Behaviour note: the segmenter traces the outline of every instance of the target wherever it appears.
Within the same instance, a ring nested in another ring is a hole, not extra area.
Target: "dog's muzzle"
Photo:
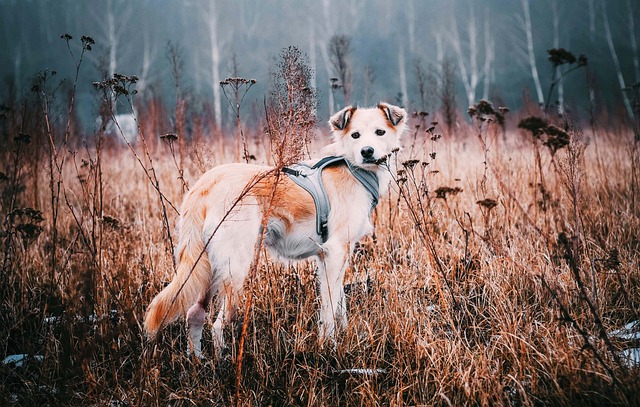
[[[363,158],[363,162],[366,163],[375,163],[374,152],[374,148],[370,146],[366,146],[361,149],[361,154]]]

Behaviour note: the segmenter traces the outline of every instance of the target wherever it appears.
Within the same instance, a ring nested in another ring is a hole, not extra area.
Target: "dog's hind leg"
[[[242,288],[253,259],[257,240],[260,235],[260,228],[261,218],[255,207],[244,207],[242,212],[232,219],[222,224],[218,229],[207,250],[210,262],[215,270],[213,284],[217,296],[216,301],[220,309],[212,327],[212,334],[216,356],[220,356],[225,347],[223,331],[225,327],[234,317],[237,309],[237,302],[242,293]]]
[[[234,256],[227,257],[227,266],[220,269],[223,270],[221,280],[218,284],[218,294],[217,302],[220,307],[217,317],[212,326],[212,334],[216,355],[219,357],[226,347],[223,332],[225,327],[235,316],[238,307],[237,303],[242,293],[243,284],[250,268],[253,256],[253,246],[250,250],[242,250],[242,248],[236,248]]]
[[[212,326],[212,335],[214,348],[217,358],[221,357],[226,347],[224,336],[224,329],[235,316],[237,309],[237,300],[240,293],[233,293],[233,290],[229,289],[219,293],[220,312],[219,310],[217,317]]]
[[[211,301],[211,291],[207,289],[207,292],[201,295],[196,303],[188,310],[186,319],[189,335],[189,353],[193,352],[194,355],[199,358],[203,358],[201,344],[202,334],[206,311]]]
[[[346,269],[348,265],[348,258],[349,254],[348,247],[344,247],[339,241],[328,241],[324,246],[324,253],[318,256],[318,282],[321,302],[319,319],[320,337],[321,343],[328,339],[335,340],[336,328],[336,322],[340,329],[346,326],[347,318],[343,281]]]

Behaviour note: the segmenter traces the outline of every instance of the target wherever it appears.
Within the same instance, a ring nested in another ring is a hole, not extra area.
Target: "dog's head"
[[[400,148],[400,140],[407,128],[407,114],[405,110],[399,107],[384,103],[380,103],[376,108],[359,108],[348,106],[331,117],[329,121],[334,141],[330,149],[333,154],[344,156],[356,165],[364,167],[376,165],[395,150]]]

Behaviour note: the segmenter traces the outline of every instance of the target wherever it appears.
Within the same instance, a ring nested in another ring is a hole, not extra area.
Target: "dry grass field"
[[[158,137],[167,132],[167,112],[153,99],[138,108],[141,138],[129,147],[103,131],[80,140],[73,126],[37,105],[5,106],[2,113],[1,226],[0,344],[3,357],[14,356],[0,364],[0,405],[190,406],[195,405],[639,405],[640,370],[626,357],[639,341],[613,332],[640,318],[640,228],[639,147],[630,128],[612,125],[540,127],[530,121],[517,127],[532,112],[508,112],[503,128],[494,113],[479,108],[468,125],[461,115],[460,126],[450,132],[420,115],[414,115],[404,149],[391,159],[396,165],[391,192],[374,211],[376,234],[359,244],[347,275],[349,324],[333,347],[318,348],[316,288],[313,263],[279,265],[262,255],[245,288],[243,310],[228,332],[230,353],[215,359],[209,331],[204,333],[204,361],[187,357],[187,338],[183,323],[166,328],[157,342],[148,342],[140,326],[147,305],[173,275],[172,245],[176,243],[175,226],[182,194],[207,168],[240,159],[236,138],[209,130],[206,113],[191,115],[191,138]],[[259,128],[243,130],[248,152],[260,163],[275,163],[268,136]],[[326,128],[322,127],[307,149],[316,153],[327,140]]]

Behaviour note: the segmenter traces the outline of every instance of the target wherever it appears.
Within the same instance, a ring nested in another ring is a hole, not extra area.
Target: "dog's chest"
[[[317,234],[313,220],[308,220],[296,224],[287,229],[284,221],[276,217],[271,217],[264,235],[264,245],[277,257],[293,260],[299,260],[318,255],[323,249],[323,244],[321,236]],[[341,212],[335,216],[330,216],[328,240],[338,239],[347,242],[357,242],[363,237],[373,232],[373,226],[368,215],[368,211],[352,211],[348,212]]]

